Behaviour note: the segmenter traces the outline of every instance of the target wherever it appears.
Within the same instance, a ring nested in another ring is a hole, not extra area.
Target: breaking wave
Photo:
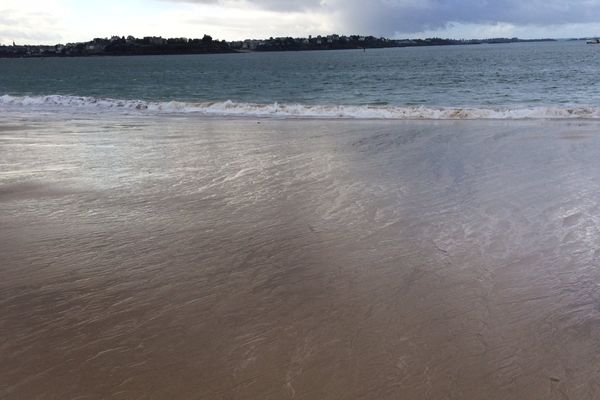
[[[128,113],[192,113],[209,116],[269,117],[282,118],[319,118],[429,120],[523,119],[600,119],[600,107],[534,107],[512,108],[474,108],[378,105],[318,105],[296,104],[262,104],[227,101],[221,102],[204,102],[200,103],[173,101],[161,102],[56,95],[40,96],[23,96],[1,95],[0,100],[0,107],[29,108],[39,110],[74,109],[96,111],[118,110]]]

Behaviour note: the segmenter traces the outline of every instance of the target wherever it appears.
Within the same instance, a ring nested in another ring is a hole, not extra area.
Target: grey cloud
[[[239,5],[249,4],[259,8],[276,11],[286,12],[307,11],[305,10],[317,9],[321,7],[323,2],[322,0],[309,0],[289,1],[267,0],[162,0],[168,2],[188,3],[203,4]]]
[[[318,8],[322,6],[324,2],[320,0],[313,0],[291,1],[265,0],[251,0],[251,2],[263,8],[274,10],[283,11],[289,11],[306,10]]]
[[[471,23],[511,23],[517,25],[557,25],[569,23],[583,23],[600,21],[600,15],[597,11],[600,6],[600,0],[551,1],[531,0],[527,1],[515,0],[482,1],[470,0],[456,0],[452,1],[432,0],[420,2],[394,0],[379,0],[371,2],[371,7],[364,7],[364,2],[356,0],[346,0],[347,7],[341,11],[345,26],[368,32],[374,31],[384,34],[392,34],[396,32],[415,32],[442,27],[450,22]]]
[[[18,12],[8,9],[0,9],[0,43],[11,43],[15,41],[21,44],[26,43],[53,42],[58,43],[61,39],[61,35],[57,33],[57,28],[58,24],[56,18],[44,12]]]
[[[390,35],[396,32],[415,32],[443,27],[451,22],[468,23],[511,23],[517,25],[556,25],[574,23],[600,22],[600,0],[573,0],[569,1],[547,0],[394,0],[306,0],[288,1],[266,0],[248,0],[245,2],[261,8],[278,11],[295,11],[310,10],[329,14],[336,18],[337,23],[348,32],[354,32]],[[243,1],[233,0],[164,0],[194,3],[244,4]]]

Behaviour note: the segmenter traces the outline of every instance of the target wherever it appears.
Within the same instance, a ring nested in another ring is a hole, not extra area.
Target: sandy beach
[[[600,240],[599,121],[413,121],[226,119],[173,115],[167,117],[103,114],[67,118],[63,115],[6,112],[0,125],[0,399],[273,399],[600,399]]]

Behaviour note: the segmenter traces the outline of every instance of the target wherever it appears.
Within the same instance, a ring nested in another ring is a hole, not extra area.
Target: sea
[[[586,44],[582,41],[557,41],[551,42],[354,50],[169,56],[15,59],[0,60],[0,106],[103,111],[112,109],[126,112],[195,113],[202,115],[339,118],[424,119],[445,119],[600,118],[600,85],[597,78],[600,67],[600,47]]]
[[[553,399],[600,400],[600,145],[599,46],[561,40],[557,42],[368,50],[178,56],[0,59],[0,399],[159,400],[320,400],[475,399],[498,400]]]

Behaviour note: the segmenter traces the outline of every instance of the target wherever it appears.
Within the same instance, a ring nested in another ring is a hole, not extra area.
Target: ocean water
[[[260,53],[214,55],[85,58],[67,59],[0,59],[0,107],[75,108],[93,110],[116,109],[126,112],[190,112],[213,115],[371,118],[430,119],[527,118],[600,118],[600,85],[597,78],[600,67],[600,47],[588,45],[580,41],[461,46],[313,52]]]

